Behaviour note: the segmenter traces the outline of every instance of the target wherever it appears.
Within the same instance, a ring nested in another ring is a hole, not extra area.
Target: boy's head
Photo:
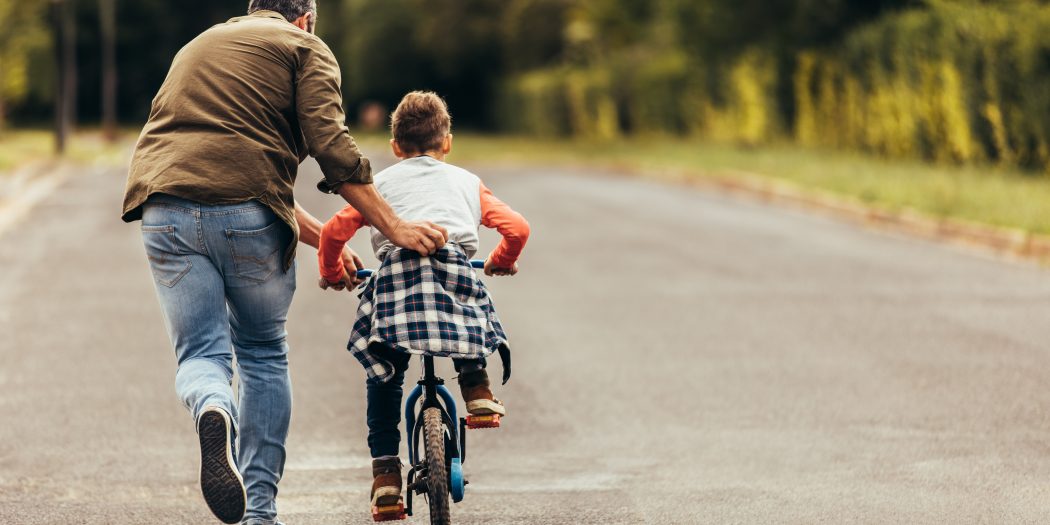
[[[432,92],[414,91],[406,95],[395,110],[391,119],[392,139],[391,143],[395,155],[400,158],[407,158],[427,154],[441,159],[451,151],[452,136],[451,132],[451,120],[446,103],[441,97]]]

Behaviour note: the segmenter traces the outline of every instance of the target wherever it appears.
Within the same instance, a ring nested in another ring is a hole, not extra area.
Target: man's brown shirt
[[[271,208],[296,233],[284,263],[290,267],[298,237],[294,211],[293,188],[299,164],[308,155],[316,158],[326,178],[319,186],[333,187],[341,183],[372,183],[371,169],[345,126],[338,64],[329,48],[317,37],[287,22],[280,13],[260,11],[213,27],[190,42],[176,55],[167,77],[153,103],[150,117],[140,136],[131,164],[123,208],[124,221],[141,220],[141,206],[151,194],[162,193],[205,204],[233,204],[255,199]]]

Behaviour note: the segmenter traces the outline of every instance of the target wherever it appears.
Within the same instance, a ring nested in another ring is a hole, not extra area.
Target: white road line
[[[72,167],[59,165],[44,167],[36,165],[17,171],[4,185],[3,194],[0,198],[0,235],[6,233],[29,213],[35,205],[52,193],[59,185],[67,179]],[[46,174],[39,174],[41,170],[46,170]]]

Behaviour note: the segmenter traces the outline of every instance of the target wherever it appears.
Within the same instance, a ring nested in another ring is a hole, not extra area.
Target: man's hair
[[[445,138],[451,132],[451,119],[446,102],[434,92],[414,91],[406,94],[392,115],[391,126],[393,137],[403,151],[407,153],[422,153],[440,149]]]
[[[285,17],[289,22],[293,22],[307,13],[313,13],[316,15],[317,9],[316,4],[316,0],[250,0],[248,12],[250,14],[262,10],[268,10],[276,12]]]

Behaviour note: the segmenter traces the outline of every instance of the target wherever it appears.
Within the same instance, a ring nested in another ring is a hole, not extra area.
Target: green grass
[[[7,129],[0,133],[0,176],[11,173],[18,168],[33,162],[60,160],[55,151],[53,134],[46,130],[37,130]],[[130,143],[134,138],[135,132],[131,130],[124,130],[119,133],[117,142],[108,143],[102,139],[101,134],[96,130],[85,130],[74,135],[69,142],[66,154],[61,160],[70,161],[78,163],[98,163],[119,164],[125,160]]]
[[[890,161],[852,153],[807,150],[786,146],[749,148],[673,139],[633,139],[616,142],[597,142],[458,134],[450,161],[462,163],[527,163],[537,165],[578,165],[627,170],[642,176],[672,179],[703,177],[725,178],[755,176],[786,182],[803,189],[825,192],[892,211],[913,210],[933,217],[958,219],[1050,235],[1050,176],[989,167],[964,167],[935,165],[914,161]],[[367,146],[383,147],[378,137],[366,137],[362,142]]]

